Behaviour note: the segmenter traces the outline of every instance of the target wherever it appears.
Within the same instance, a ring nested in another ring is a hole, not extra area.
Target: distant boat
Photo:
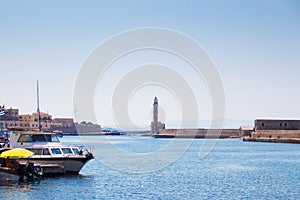
[[[115,130],[102,130],[101,134],[104,135],[121,135],[121,133],[119,131]]]

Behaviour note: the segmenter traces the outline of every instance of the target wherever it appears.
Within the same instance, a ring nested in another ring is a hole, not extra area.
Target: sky
[[[33,113],[36,109],[36,80],[40,81],[40,107],[43,112],[48,112],[55,117],[76,117],[76,111],[73,106],[74,91],[77,78],[84,62],[93,51],[106,40],[122,32],[134,29],[148,27],[156,27],[174,30],[190,37],[203,47],[216,66],[223,82],[226,101],[225,127],[251,124],[256,118],[269,118],[300,119],[300,83],[300,3],[296,0],[265,0],[239,1],[235,0],[221,1],[180,1],[176,0],[156,1],[78,1],[74,0],[54,1],[0,1],[0,48],[1,90],[0,103],[8,107],[19,108],[21,113]],[[172,67],[190,82],[198,102],[199,120],[205,123],[211,119],[212,108],[211,97],[203,79],[194,76],[188,65],[175,56],[150,50],[135,53],[119,60],[113,64],[107,76],[98,82],[94,106],[97,122],[103,126],[112,126],[116,125],[112,111],[112,96],[114,87],[132,67],[152,62],[163,63]],[[152,116],[151,109],[154,96],[158,96],[160,105],[160,120],[166,123],[167,127],[177,127],[182,119],[180,115],[180,103],[170,91],[156,85],[148,85],[134,92],[128,102],[129,115],[137,126],[148,129]]]

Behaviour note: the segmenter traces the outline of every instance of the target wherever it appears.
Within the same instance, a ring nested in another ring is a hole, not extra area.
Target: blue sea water
[[[134,173],[111,168],[101,162],[101,155],[96,155],[96,159],[91,161],[81,170],[80,175],[46,178],[37,181],[20,183],[13,183],[2,182],[0,186],[0,199],[126,199],[299,199],[300,195],[300,144],[259,143],[243,142],[237,139],[228,139],[218,140],[217,144],[207,156],[203,158],[199,156],[200,147],[204,143],[203,139],[192,140],[191,146],[185,151],[181,157],[167,166],[153,171]],[[160,150],[170,143],[173,139],[158,139],[147,137],[119,136],[109,136],[109,140],[117,147],[127,152],[140,153],[147,153]],[[94,154],[104,151],[97,151],[102,147],[101,136],[87,136],[84,140],[87,145],[94,146]],[[67,136],[62,139],[62,143],[80,143],[80,137]],[[125,164],[145,168],[148,162],[137,163],[135,159]],[[106,147],[105,153],[109,154],[110,148]],[[177,139],[179,140],[186,141],[186,139]],[[115,157],[110,159],[119,159]]]

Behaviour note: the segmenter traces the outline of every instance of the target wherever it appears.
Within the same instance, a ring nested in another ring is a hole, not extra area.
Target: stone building
[[[249,136],[250,137],[246,137],[242,140],[247,141],[272,142],[298,143],[300,143],[300,120],[284,120],[276,119],[278,120],[264,119],[257,119],[254,123],[254,129]]]
[[[11,108],[9,109],[5,109],[4,114],[4,115],[0,117],[0,122],[5,125],[7,129],[20,129],[24,130],[29,129],[39,129],[39,124],[42,131],[50,131],[51,129],[51,120],[52,116],[42,112],[41,113],[40,124],[38,120],[38,115],[37,113],[27,114],[19,114],[19,109],[15,109]]]
[[[76,129],[78,134],[93,133],[97,133],[100,134],[102,130],[101,131],[101,126],[97,124],[94,124],[90,122],[86,123],[87,122],[81,122],[80,124],[76,123],[75,122]]]
[[[36,122],[37,120],[38,122],[38,118],[40,117],[40,121],[45,122],[51,122],[52,120],[52,115],[51,115],[47,113],[42,112],[38,113],[39,112],[36,112],[32,113],[32,115]]]
[[[77,133],[77,132],[73,118],[56,118],[52,120],[52,124],[51,128],[52,132],[54,130],[59,130],[63,132],[64,133]]]
[[[22,114],[20,115],[19,116],[19,121],[36,121],[34,116],[33,116],[29,114]]]
[[[251,134],[254,130],[255,129],[251,126],[241,126],[240,129],[240,134],[241,138],[243,136],[250,136]]]
[[[78,134],[77,128],[82,132],[101,132],[101,126],[94,124],[80,124],[74,123],[73,118],[58,118],[52,119],[52,115],[42,112],[34,112],[31,114],[19,114],[19,109],[12,109],[14,108],[6,109],[5,110],[3,106],[4,112],[0,117],[0,125],[10,130],[16,129],[29,130],[37,130],[39,129],[46,132],[61,131],[64,133]],[[158,121],[158,126],[160,126],[159,123]]]
[[[0,120],[5,120],[3,121],[8,120],[17,121],[19,118],[19,109],[18,109],[8,108],[10,109],[5,109],[4,112],[5,114],[1,116],[0,115]]]
[[[32,120],[28,121],[22,120],[0,120],[1,123],[4,123],[7,129],[20,129],[24,130],[29,129],[39,129],[39,122],[37,121]],[[46,131],[50,131],[51,129],[51,122],[45,122],[41,121],[40,124],[40,126],[41,130]]]
[[[262,119],[258,119],[256,120],[255,121],[255,130],[300,130],[300,120],[278,120]]]

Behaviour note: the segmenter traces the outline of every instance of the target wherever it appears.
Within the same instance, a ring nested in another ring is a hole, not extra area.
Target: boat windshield
[[[21,134],[18,140],[18,142],[59,142],[59,140],[56,135],[37,134]]]
[[[44,135],[32,135],[32,141],[35,142],[46,142],[46,137],[45,139]]]
[[[50,142],[59,142],[59,140],[56,135],[46,135],[47,141]]]

